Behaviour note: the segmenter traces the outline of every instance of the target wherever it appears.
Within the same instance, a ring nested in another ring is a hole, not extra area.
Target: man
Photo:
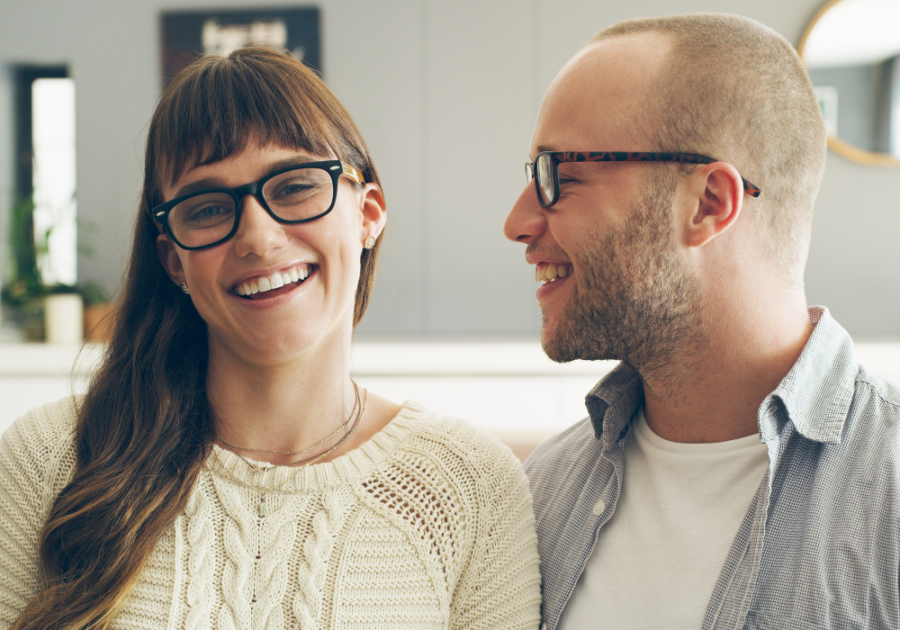
[[[752,20],[726,15],[690,15],[623,22],[599,33],[560,71],[545,96],[531,144],[530,181],[505,221],[506,237],[527,245],[526,258],[544,284],[536,293],[543,313],[542,345],[554,361],[617,359],[622,362],[585,397],[589,417],[542,445],[528,460],[542,561],[545,628],[900,628],[900,511],[898,507],[900,390],[856,364],[851,339],[824,308],[806,308],[803,281],[813,206],[824,169],[827,137],[808,76],[794,50],[781,36]]]

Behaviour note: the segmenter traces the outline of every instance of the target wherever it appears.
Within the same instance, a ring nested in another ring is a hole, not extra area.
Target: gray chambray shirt
[[[794,367],[758,409],[759,431],[769,453],[769,468],[736,535],[706,609],[702,630],[798,628],[802,630],[900,628],[900,414],[900,388],[857,364],[850,336],[822,306],[808,309],[815,329]],[[624,436],[631,418],[644,398],[638,371],[623,362],[612,371],[585,397],[590,416],[541,445],[525,463],[533,494],[543,582],[543,619],[546,630],[554,630],[593,549],[600,529],[614,516],[624,473]]]

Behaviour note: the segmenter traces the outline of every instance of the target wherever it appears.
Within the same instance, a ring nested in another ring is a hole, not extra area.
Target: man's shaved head
[[[638,19],[618,23],[598,33],[586,45],[586,49],[620,36],[653,33],[664,35],[671,43],[671,50],[648,87],[641,117],[653,147],[602,147],[611,150],[656,150],[705,154],[733,164],[743,176],[763,189],[759,199],[745,198],[745,212],[757,222],[764,252],[781,267],[790,283],[801,283],[809,244],[813,205],[823,176],[826,153],[826,130],[808,75],[793,47],[780,34],[750,19],[724,14],[694,14]]]

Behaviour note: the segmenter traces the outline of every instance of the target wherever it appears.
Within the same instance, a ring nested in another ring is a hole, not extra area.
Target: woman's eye
[[[316,184],[312,182],[302,181],[293,181],[282,184],[275,192],[273,199],[289,199],[307,196],[316,189]]]
[[[192,207],[182,209],[174,213],[170,219],[176,223],[193,229],[210,227],[232,219],[234,215],[234,210],[232,206],[228,204],[223,205],[221,202],[207,202],[198,204]]]
[[[190,220],[196,221],[218,216],[229,211],[220,205],[208,205],[196,209],[191,213]]]

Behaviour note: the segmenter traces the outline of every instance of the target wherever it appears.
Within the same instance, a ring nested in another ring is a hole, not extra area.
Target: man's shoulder
[[[866,441],[881,452],[900,458],[900,385],[861,364],[855,380],[853,398],[850,405],[841,441]],[[882,448],[886,444],[891,444],[894,448],[886,450]]]
[[[896,420],[900,411],[900,385],[861,364],[856,379],[857,395],[868,396],[884,405],[882,411],[891,419]]]
[[[601,442],[596,439],[591,418],[587,417],[543,442],[528,458],[525,463],[525,471],[529,478],[536,505],[552,497],[562,499],[566,493],[566,489],[575,486],[588,476],[602,454]]]
[[[806,420],[807,432],[812,428],[815,432],[797,446],[795,454],[815,468],[815,476],[824,482],[822,490],[827,493],[840,494],[839,490],[857,492],[861,483],[869,489],[863,493],[869,503],[887,502],[893,504],[900,489],[900,384],[857,363],[851,385],[840,394],[817,403],[814,408],[822,415]],[[875,471],[880,471],[876,482],[872,475]],[[803,420],[798,418],[794,421],[802,426]]]
[[[525,461],[525,468],[530,474],[548,466],[554,466],[558,459],[576,458],[585,441],[595,439],[594,429],[589,416],[585,417],[559,433],[552,436],[540,444]]]

